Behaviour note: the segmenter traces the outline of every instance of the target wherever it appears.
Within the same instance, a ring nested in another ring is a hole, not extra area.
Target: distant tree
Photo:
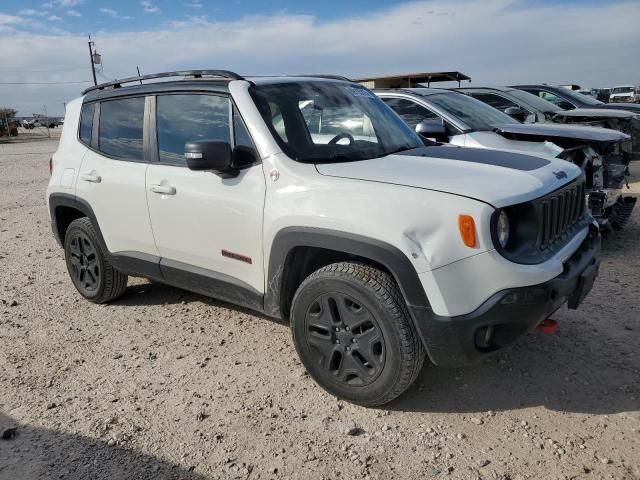
[[[0,107],[0,117],[9,119],[14,118],[18,111],[12,108],[8,108]]]

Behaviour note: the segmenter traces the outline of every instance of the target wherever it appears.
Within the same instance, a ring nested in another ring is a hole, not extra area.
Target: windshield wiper
[[[313,157],[314,156],[298,158],[298,161],[305,163],[327,163],[346,162],[364,160],[370,157],[356,156],[347,156],[349,155],[335,153],[335,154],[326,155]]]
[[[410,146],[403,146],[394,150],[388,151],[381,154],[378,158],[381,157],[398,153],[405,151],[412,150],[420,147]]]

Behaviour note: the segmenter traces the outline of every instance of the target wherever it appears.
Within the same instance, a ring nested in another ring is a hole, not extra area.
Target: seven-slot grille
[[[573,228],[583,218],[585,211],[586,196],[584,178],[568,186],[556,191],[541,199],[538,204],[539,232],[538,239],[538,243],[541,249],[545,249],[558,240],[563,237],[565,233]]]

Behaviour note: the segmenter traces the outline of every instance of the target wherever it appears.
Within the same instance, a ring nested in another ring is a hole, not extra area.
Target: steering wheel
[[[328,142],[329,145],[333,145],[337,144],[337,142],[344,138],[348,138],[350,143],[348,144],[350,145],[354,144],[355,140],[353,136],[350,133],[346,132],[341,132],[333,138]]]

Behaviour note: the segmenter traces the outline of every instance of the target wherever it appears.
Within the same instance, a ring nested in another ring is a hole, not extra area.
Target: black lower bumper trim
[[[434,315],[429,307],[409,306],[423,342],[433,363],[442,366],[461,366],[479,361],[488,354],[510,345],[523,335],[534,329],[541,321],[547,318],[565,303],[571,308],[576,308],[588,293],[598,273],[601,254],[601,240],[597,227],[592,226],[588,236],[578,249],[564,265],[564,271],[558,276],[544,283],[532,286],[509,289],[496,293],[472,313],[455,317],[443,317]]]

